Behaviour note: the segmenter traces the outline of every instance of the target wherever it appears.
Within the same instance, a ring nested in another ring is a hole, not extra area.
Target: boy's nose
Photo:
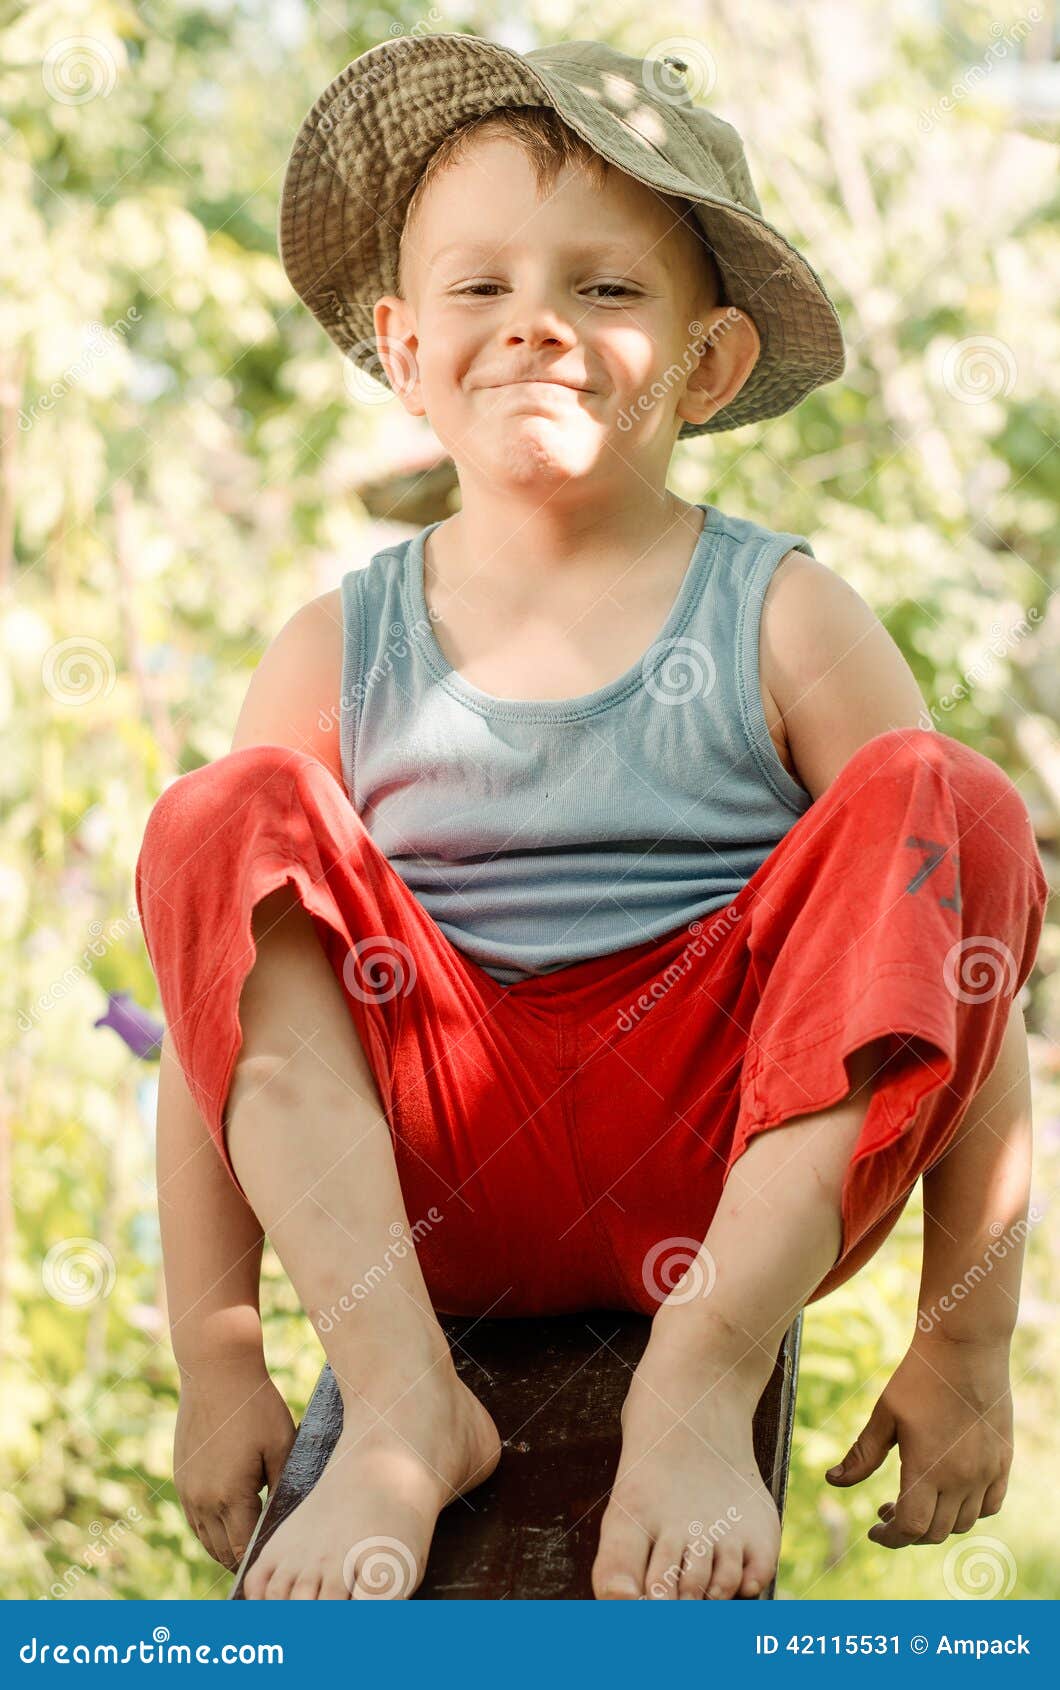
[[[515,311],[515,319],[506,336],[506,345],[528,344],[532,346],[541,345],[572,345],[577,337],[573,323],[552,308],[547,306]]]

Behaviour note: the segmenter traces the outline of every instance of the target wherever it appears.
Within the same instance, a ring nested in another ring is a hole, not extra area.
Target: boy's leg
[[[733,1167],[690,1278],[710,1281],[710,1295],[661,1305],[623,1410],[623,1449],[593,1571],[597,1596],[754,1597],[770,1581],[779,1551],[779,1522],[754,1460],[751,1421],[785,1331],[831,1269],[840,1245],[843,1183],[888,1041],[876,1040],[848,1057],[853,1089],[840,1104],[757,1135]],[[1014,1228],[1026,1211],[1031,1126],[1023,1013],[1013,1005],[998,1062],[967,1110],[958,1138],[931,1174],[930,1210],[925,1211],[925,1264],[936,1254],[935,1272],[958,1284],[991,1239],[1003,1215]],[[985,1285],[984,1341],[971,1350],[941,1332],[907,1381],[919,1412],[947,1416],[947,1447],[959,1448],[961,1438],[993,1444],[1007,1471],[1011,1445],[1007,1334],[993,1324],[1004,1308],[1014,1323],[1021,1251],[1012,1249]],[[942,1493],[929,1480],[904,1492],[899,1513],[889,1504],[873,1539],[888,1546],[940,1540],[1000,1507],[1005,1482]],[[841,1483],[854,1483],[876,1470],[895,1441],[893,1419],[880,1408],[844,1466]],[[967,1428],[960,1417],[962,1382],[980,1401]],[[668,1515],[673,1523],[652,1539],[643,1520]],[[932,1306],[925,1282],[920,1307]]]
[[[239,1009],[244,1038],[225,1109],[228,1151],[243,1188],[321,1337],[343,1398],[344,1426],[338,1444],[313,1492],[271,1538],[244,1582],[248,1598],[342,1598],[351,1594],[358,1568],[367,1592],[385,1567],[391,1588],[407,1595],[422,1575],[437,1514],[448,1501],[485,1479],[499,1460],[499,1436],[485,1408],[459,1380],[423,1281],[398,1178],[388,1122],[340,989],[308,914],[289,886],[259,901],[252,916],[257,958],[243,985]]]
[[[699,1255],[659,1310],[623,1416],[623,1452],[593,1574],[596,1595],[615,1595],[624,1575],[633,1594],[756,1594],[775,1568],[779,1531],[752,1454],[750,1421],[784,1330],[801,1307],[846,1278],[884,1237],[921,1172],[952,1182],[974,1154],[963,1147],[942,1172],[962,1121],[980,1164],[991,1156],[998,1190],[1018,1159],[1025,1041],[1021,1015],[1011,1004],[1032,966],[1046,890],[1024,805],[1003,773],[957,744],[904,729],[867,746],[777,851],[747,923],[756,1004],[738,1122],[714,1142],[729,1170]],[[713,1025],[700,1005],[712,1001],[710,973],[690,1003],[690,1048],[677,1052],[673,1042],[684,1022],[674,1012],[665,1026],[667,1058],[688,1065]],[[981,1232],[978,1219],[954,1240],[953,1260],[973,1264]],[[836,1069],[854,1031],[862,1036],[845,1057],[846,1096],[822,1109],[813,1099],[836,1094]],[[916,868],[917,854],[949,869],[937,885]],[[984,953],[1005,959],[992,981],[976,973]],[[690,1505],[690,1473],[702,1499]]]
[[[752,1420],[785,1331],[836,1258],[840,1242],[840,1197],[849,1159],[859,1135],[878,1058],[876,1041],[847,1059],[854,1084],[841,1104],[757,1136],[731,1171],[700,1253],[689,1265],[686,1285],[709,1284],[709,1295],[660,1306],[622,1413],[622,1454],[603,1526],[592,1580],[596,1596],[755,1596],[770,1581],[779,1551],[780,1528],[776,1509],[762,1482],[753,1451]]]
[[[341,1389],[363,1369],[365,1347],[378,1337],[387,1358],[405,1354],[410,1364],[437,1365],[451,1359],[413,1248],[395,1254],[394,1240],[410,1230],[394,1159],[390,1130],[372,1073],[352,1024],[338,981],[325,958],[311,920],[290,885],[266,895],[254,908],[252,926],[257,958],[242,987],[238,1010],[243,1040],[224,1112],[228,1152],[252,1207],[289,1272],[303,1306],[321,1336]],[[368,1276],[369,1295],[354,1299],[354,1289],[375,1262],[388,1270]],[[272,1144],[278,1116],[287,1125],[282,1143]]]
[[[429,1214],[432,1245],[443,1228],[421,1191],[451,1193],[453,1212],[433,1268],[460,1286],[472,1239],[446,1154],[454,1136],[464,1148],[462,1038],[493,1002],[492,982],[467,971],[379,852],[335,781],[315,758],[275,745],[236,752],[172,783],[152,810],[137,866],[137,900],[174,1051],[214,1146],[290,1274],[332,1363],[344,1402],[344,1435],[314,1492],[267,1544],[245,1582],[248,1596],[408,1596],[419,1582],[437,1513],[446,1502],[486,1476],[500,1455],[491,1417],[458,1380],[413,1248]],[[422,1047],[399,1036],[406,1025],[418,1031],[425,1019],[452,1032],[429,1077],[434,1108],[405,1152],[412,1182],[425,1164],[410,1229],[389,1126],[401,1089],[412,1090],[422,1069]],[[186,1215],[191,1236],[201,1216]]]

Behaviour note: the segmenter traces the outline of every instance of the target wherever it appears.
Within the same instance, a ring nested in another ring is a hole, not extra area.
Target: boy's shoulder
[[[867,740],[893,727],[923,725],[928,709],[910,668],[890,634],[860,594],[834,570],[804,552],[788,551],[773,571],[762,604],[759,643],[761,693],[770,733],[785,766],[815,798],[829,785],[843,763]]]
[[[343,632],[341,588],[332,589],[310,600],[290,616],[270,642],[253,673],[236,726],[232,751],[252,745],[277,744],[303,750],[318,757],[343,785],[339,745],[338,716],[342,682]]]
[[[793,683],[820,684],[825,671],[873,638],[877,630],[889,639],[878,618],[860,594],[838,572],[811,555],[793,548],[782,557],[772,572],[763,598],[760,632],[761,678],[784,695],[790,695]]]

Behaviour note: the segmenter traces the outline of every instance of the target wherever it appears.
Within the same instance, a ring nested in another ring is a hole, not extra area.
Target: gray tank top
[[[554,702],[499,699],[470,684],[448,663],[434,637],[423,585],[424,543],[438,522],[379,552],[340,580],[344,623],[340,742],[345,790],[375,843],[453,944],[504,985],[643,943],[729,903],[813,800],[783,767],[767,728],[759,684],[758,642],[762,601],[774,568],[792,548],[815,556],[805,537],[764,527],[704,504],[705,523],[669,616],[639,663],[589,695]]]

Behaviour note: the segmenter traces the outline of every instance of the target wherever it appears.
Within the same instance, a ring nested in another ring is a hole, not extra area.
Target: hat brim
[[[606,160],[656,191],[684,197],[693,204],[704,237],[718,264],[727,303],[749,314],[760,334],[760,354],[744,386],[722,410],[702,425],[683,423],[678,438],[725,430],[788,411],[811,391],[843,373],[844,351],[840,321],[818,275],[798,251],[766,219],[722,196],[708,193],[655,150],[645,135],[563,75],[496,43],[463,33],[397,37],[379,44],[346,66],[318,98],[300,126],[287,165],[280,206],[279,253],[293,287],[340,349],[370,375],[385,383],[374,327],[373,306],[381,295],[398,293],[398,254],[408,200],[430,157],[453,130],[478,116],[513,105],[549,105]]]

